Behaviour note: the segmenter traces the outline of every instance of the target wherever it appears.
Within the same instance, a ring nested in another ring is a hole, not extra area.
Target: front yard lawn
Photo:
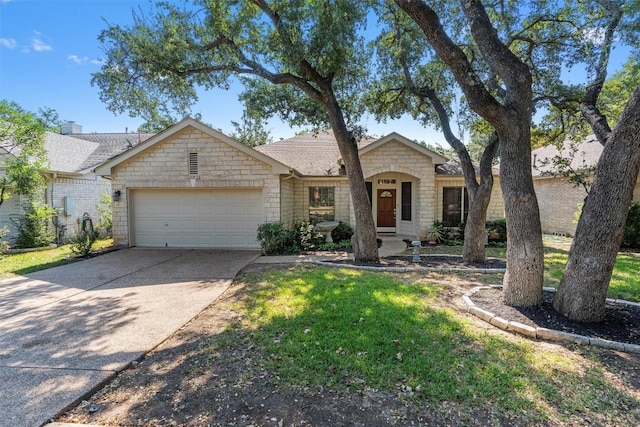
[[[173,425],[310,425],[471,425],[591,425],[624,426],[640,424],[640,359],[632,354],[621,358],[611,351],[538,342],[497,330],[459,310],[459,297],[474,284],[472,278],[432,273],[392,274],[308,266],[285,266],[274,268],[255,264],[240,275],[225,295],[136,367],[123,373],[116,381],[58,421],[118,425],[165,425],[169,419]]]
[[[48,249],[39,251],[19,253],[12,253],[0,254],[0,279],[21,275],[73,262],[79,259],[71,250],[71,244],[67,244],[53,249]],[[112,246],[114,240],[110,238],[106,239],[97,240],[93,246],[93,250],[105,249]]]

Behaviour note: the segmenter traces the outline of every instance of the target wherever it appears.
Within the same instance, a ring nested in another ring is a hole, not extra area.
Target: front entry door
[[[377,206],[377,227],[396,227],[396,189],[378,189]]]

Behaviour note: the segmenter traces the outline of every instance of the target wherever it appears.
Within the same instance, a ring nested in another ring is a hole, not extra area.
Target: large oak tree
[[[198,0],[181,8],[166,2],[158,3],[153,16],[134,15],[134,24],[126,28],[114,24],[102,32],[100,39],[106,49],[106,60],[100,72],[94,75],[93,82],[99,87],[101,99],[115,112],[125,111],[148,118],[170,116],[173,111],[186,112],[197,98],[197,88],[228,87],[234,78],[239,78],[245,88],[244,98],[254,108],[262,108],[264,112],[279,114],[293,124],[331,125],[347,172],[355,216],[355,257],[357,262],[378,262],[375,227],[358,154],[356,127],[361,108],[357,100],[368,73],[366,45],[361,33],[367,19],[366,3],[346,0],[326,1]]]
[[[465,145],[454,132],[451,125],[451,118],[456,100],[456,85],[451,75],[429,46],[423,34],[413,21],[395,7],[385,4],[380,7],[382,22],[387,25],[376,41],[378,61],[378,74],[368,98],[369,107],[378,119],[397,118],[407,113],[425,125],[431,125],[441,130],[446,140],[458,157],[463,174],[469,202],[468,214],[465,220],[464,237],[462,256],[465,262],[483,262],[485,258],[485,231],[486,215],[493,186],[493,159],[498,147],[498,137],[494,133],[488,140],[480,156],[480,163],[477,169]],[[479,119],[475,115],[468,121]]]
[[[539,211],[533,184],[530,161],[531,145],[530,133],[532,121],[532,89],[533,79],[529,66],[502,41],[485,8],[479,1],[462,1],[460,5],[463,18],[466,22],[473,44],[473,50],[455,42],[443,24],[437,12],[423,1],[411,0],[395,0],[398,6],[416,22],[439,57],[449,68],[466,97],[470,107],[494,128],[499,140],[501,154],[500,179],[505,205],[508,241],[507,258],[507,270],[503,282],[503,293],[506,304],[518,306],[538,306],[542,303],[543,263],[543,249]],[[486,64],[485,72],[472,64],[471,56],[478,53]]]

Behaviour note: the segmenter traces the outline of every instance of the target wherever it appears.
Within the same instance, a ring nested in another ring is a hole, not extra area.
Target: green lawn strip
[[[281,385],[314,389],[321,386],[356,391],[368,388],[401,393],[408,399],[426,400],[435,405],[445,402],[455,402],[467,408],[496,409],[501,413],[522,415],[533,422],[553,418],[568,419],[577,413],[598,417],[591,409],[610,405],[611,399],[627,402],[633,399],[607,381],[600,366],[592,368],[600,375],[587,375],[579,370],[581,358],[570,354],[562,358],[537,351],[526,340],[489,334],[475,327],[452,310],[432,307],[442,286],[419,283],[405,283],[392,275],[348,270],[303,267],[290,270],[273,270],[265,273],[240,308],[246,316],[242,326],[261,350],[264,368],[276,374]],[[602,394],[592,393],[593,387],[601,388]]]
[[[79,259],[72,253],[70,244],[66,244],[53,249],[38,251],[19,253],[9,253],[0,255],[0,279],[26,274],[70,263]],[[95,241],[93,249],[101,249],[109,247],[113,244],[113,239],[103,239]]]
[[[640,269],[640,257],[621,252],[617,257],[608,291],[608,297],[616,299],[623,299],[635,302],[640,302],[640,277],[637,273]],[[544,286],[551,287],[557,287],[564,274],[564,269],[567,263],[571,240],[566,238],[553,236],[545,236],[543,240],[545,256],[545,263]],[[462,246],[434,246],[421,249],[422,254],[449,254],[460,255],[462,251]],[[486,257],[506,258],[506,249],[487,247],[486,252]],[[494,281],[490,283],[499,283]]]

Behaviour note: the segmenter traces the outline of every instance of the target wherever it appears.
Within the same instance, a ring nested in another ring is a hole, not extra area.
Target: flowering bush
[[[308,250],[317,248],[321,244],[325,242],[325,239],[322,233],[318,232],[315,228],[315,226],[308,221],[301,221],[295,228],[298,235],[298,239],[300,246],[303,250]]]

